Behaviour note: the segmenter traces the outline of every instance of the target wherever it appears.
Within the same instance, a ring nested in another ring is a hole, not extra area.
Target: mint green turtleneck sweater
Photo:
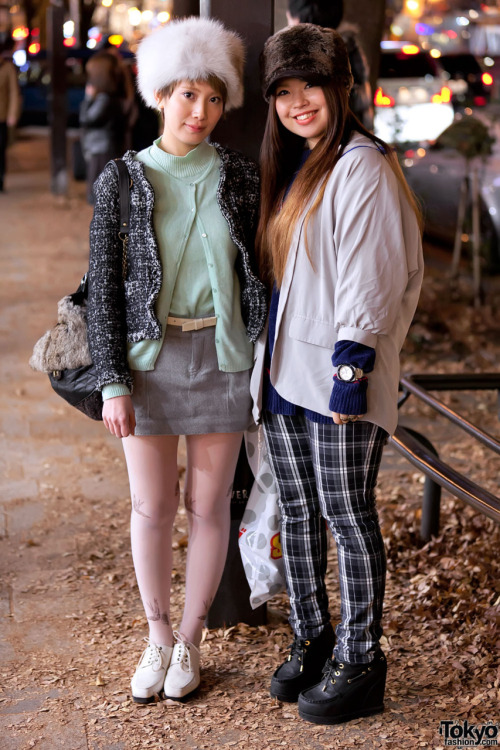
[[[228,227],[216,201],[219,179],[220,159],[214,147],[204,142],[183,157],[174,156],[162,150],[159,137],[152,146],[138,153],[135,157],[144,164],[146,176],[153,188],[155,196],[153,223],[158,243],[163,272],[163,283],[156,304],[156,314],[162,325],[162,339],[158,341],[146,340],[128,345],[128,359],[131,370],[152,370],[164,340],[168,316],[196,318],[216,315],[215,340],[219,369],[226,372],[236,372],[249,369],[253,361],[253,346],[247,337],[241,315],[239,282],[234,266],[238,251],[230,236]],[[103,399],[130,393],[127,388],[121,384],[111,384],[103,388]]]

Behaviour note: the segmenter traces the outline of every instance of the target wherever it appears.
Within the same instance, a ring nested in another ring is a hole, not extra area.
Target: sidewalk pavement
[[[0,706],[3,750],[36,746],[45,750],[88,748],[84,726],[80,726],[77,713],[66,723],[53,724],[47,704],[65,696],[61,681],[51,675],[50,665],[71,663],[79,647],[73,642],[67,622],[86,611],[89,577],[77,586],[63,585],[70,573],[69,563],[78,551],[89,548],[101,499],[125,505],[128,491],[120,443],[106,434],[101,424],[82,417],[53,394],[46,377],[29,369],[28,362],[34,342],[56,322],[57,300],[76,289],[88,262],[88,227],[92,211],[85,201],[85,184],[71,182],[68,198],[56,198],[49,192],[48,143],[47,132],[24,131],[9,152],[5,194],[0,194],[1,250],[0,258],[1,334],[1,443],[0,548],[1,552],[0,591],[1,634],[0,639]]]

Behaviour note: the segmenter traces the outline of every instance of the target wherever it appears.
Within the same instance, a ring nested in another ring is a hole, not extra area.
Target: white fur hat
[[[210,75],[214,75],[226,85],[227,91],[226,111],[241,106],[243,102],[243,72],[245,57],[244,45],[240,37],[235,33],[226,29],[221,22],[213,19],[191,17],[187,19],[172,21],[143,40],[139,46],[137,54],[138,72],[137,82],[139,91],[147,105],[153,108],[158,106],[154,94],[172,83],[182,80],[196,81],[205,79]]]

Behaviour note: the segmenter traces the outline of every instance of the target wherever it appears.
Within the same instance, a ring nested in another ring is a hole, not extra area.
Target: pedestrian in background
[[[121,65],[116,56],[104,51],[95,54],[89,60],[86,67],[87,81],[84,99],[80,107],[79,117],[81,129],[81,139],[82,149],[86,164],[87,192],[88,201],[91,205],[94,201],[93,184],[105,166],[111,159],[119,157],[123,153],[127,121],[124,98],[122,94],[123,87]]]
[[[250,372],[253,362],[253,345],[263,326],[267,310],[265,288],[254,273],[254,246],[259,200],[258,166],[242,155],[206,141],[225,111],[242,106],[244,49],[240,38],[216,20],[192,18],[173,22],[147,37],[138,47],[138,87],[146,103],[163,114],[163,135],[140,153],[128,152],[123,156],[131,178],[130,203],[131,208],[126,277],[123,283],[117,176],[111,163],[95,182],[95,206],[90,235],[88,327],[90,349],[104,399],[103,420],[110,432],[123,440],[131,493],[131,540],[135,571],[149,629],[147,644],[131,682],[133,701],[149,704],[156,694],[179,700],[193,692],[200,682],[200,644],[203,626],[222,575],[228,548],[232,485],[243,433],[251,421]],[[173,526],[180,498],[177,459],[179,435],[186,435],[187,462],[184,499],[188,520],[189,538],[187,554],[185,604],[178,630],[174,629],[170,610]]]
[[[0,49],[0,192],[4,191],[4,184],[6,169],[6,155],[9,138],[9,130],[15,128],[21,112],[21,97],[17,77],[17,70],[11,59],[11,48],[8,43],[3,43]]]
[[[129,51],[128,44],[125,42],[118,46],[111,43],[109,38],[113,35],[108,34],[104,36],[96,48],[96,51],[103,51],[116,57],[119,64],[119,95],[122,99],[123,112],[125,116],[124,123],[125,127],[124,140],[124,149],[137,148],[133,143],[133,137],[132,133],[140,113],[140,108],[137,103],[141,100],[134,84],[133,63],[134,58],[125,56]],[[158,126],[153,136],[156,138],[159,134]],[[149,145],[153,139],[150,139],[144,146]]]
[[[317,0],[313,2],[309,0],[288,0],[287,18],[289,25],[295,25],[299,23],[310,23],[338,30],[347,46],[349,60],[353,77],[353,85],[351,90],[349,104],[352,111],[367,129],[372,130],[374,118],[373,96],[369,80],[369,66],[365,55],[360,44],[356,26],[343,22],[344,6],[343,0]]]
[[[423,273],[422,250],[417,208],[392,150],[354,118],[348,106],[352,77],[345,43],[337,32],[308,23],[283,29],[268,40],[263,51],[263,92],[270,105],[261,154],[262,196],[257,248],[263,277],[273,287],[268,332],[257,341],[252,386],[256,421],[261,417],[272,468],[279,491],[282,548],[294,639],[289,655],[271,678],[271,695],[283,701],[298,702],[300,717],[318,724],[333,724],[383,711],[387,660],[380,647],[386,563],[375,500],[375,487],[384,445],[397,426],[399,354],[417,304]],[[341,608],[335,643],[326,590],[327,534],[325,519],[337,545]]]

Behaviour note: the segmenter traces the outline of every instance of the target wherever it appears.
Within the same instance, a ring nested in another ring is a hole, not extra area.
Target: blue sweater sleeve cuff
[[[363,378],[357,381],[350,383],[343,382],[334,377],[334,383],[329,403],[329,409],[333,412],[341,414],[364,415],[367,411],[367,392],[368,382],[367,378]]]
[[[336,341],[334,352],[332,356],[332,364],[335,366],[345,363],[351,364],[353,366],[361,369],[366,373],[373,371],[376,355],[375,349],[366,345],[356,342],[348,340]]]

